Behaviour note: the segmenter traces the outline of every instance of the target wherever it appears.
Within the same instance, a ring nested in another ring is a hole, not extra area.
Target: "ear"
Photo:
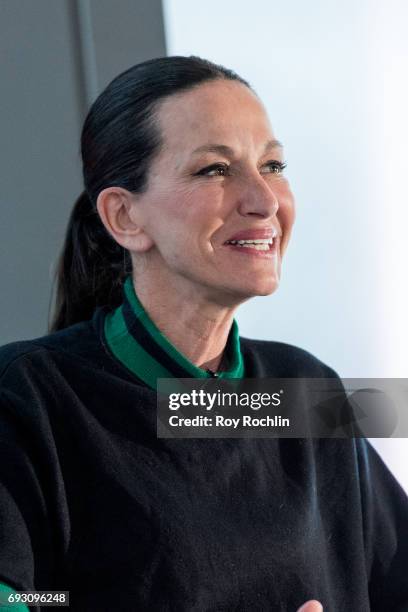
[[[108,187],[100,192],[97,199],[97,209],[102,222],[107,230],[118,243],[127,250],[140,253],[148,250],[154,245],[153,241],[148,235],[143,228],[143,210],[138,206],[137,194],[134,194],[125,189],[117,187]]]

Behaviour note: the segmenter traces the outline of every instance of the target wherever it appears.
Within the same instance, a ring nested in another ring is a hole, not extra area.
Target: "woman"
[[[70,591],[70,607],[75,610],[286,611],[322,609],[333,611],[403,610],[408,604],[408,588],[404,569],[408,560],[407,497],[366,440],[240,439],[158,439],[156,433],[156,380],[161,377],[336,377],[335,372],[304,350],[286,344],[240,339],[234,315],[238,306],[253,296],[270,294],[277,289],[295,214],[293,197],[284,174],[282,151],[262,105],[248,83],[229,70],[195,57],[169,57],[144,62],[119,75],[94,102],[83,127],[82,148],[85,190],[74,206],[59,267],[56,312],[50,335],[8,345],[1,350],[1,523],[0,576],[5,588]]]

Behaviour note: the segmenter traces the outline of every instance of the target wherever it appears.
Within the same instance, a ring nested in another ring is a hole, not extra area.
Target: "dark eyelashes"
[[[211,170],[215,170],[219,169],[228,170],[228,166],[229,165],[225,164],[216,163],[209,166],[205,167],[198,171],[195,175],[203,175],[211,171]]]
[[[282,171],[287,167],[287,163],[283,162],[275,161],[270,161],[265,164],[266,165],[273,165],[281,171]]]
[[[207,174],[211,171],[216,170],[223,170],[226,174],[230,166],[227,164],[220,163],[216,163],[205,167],[199,170],[194,176],[202,176]],[[262,167],[269,166],[273,167],[281,172],[287,167],[286,163],[275,160],[271,160],[264,163]],[[217,176],[224,176],[224,174],[221,174]]]

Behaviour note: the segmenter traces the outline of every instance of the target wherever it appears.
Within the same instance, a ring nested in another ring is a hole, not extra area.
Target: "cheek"
[[[295,202],[293,194],[291,190],[287,181],[285,181],[280,188],[276,194],[278,199],[279,204],[278,217],[280,218],[282,226],[289,232],[295,220]]]
[[[296,215],[295,202],[293,195],[290,190],[286,190],[284,194],[282,194],[279,200],[280,204],[277,215],[280,223],[283,235],[281,245],[281,254],[283,255],[287,247]]]
[[[158,250],[167,262],[179,266],[186,258],[186,253],[190,253],[188,258],[197,262],[202,256],[205,250],[206,238],[212,233],[217,225],[218,214],[217,210],[220,194],[213,190],[196,188],[173,191],[170,197],[164,193],[147,204],[150,207],[146,227]]]
[[[223,210],[223,191],[215,186],[209,186],[205,185],[194,189],[187,189],[183,191],[176,196],[172,196],[171,202],[166,202],[166,218],[176,232],[183,235],[190,242],[194,242],[198,241],[212,232],[217,225],[221,222]]]
[[[147,220],[146,224],[146,228],[149,232],[156,243],[162,243],[172,237],[177,238],[181,231],[183,224],[183,219],[187,217],[189,206],[189,201],[186,201],[186,197],[181,194],[175,193],[169,190],[168,194],[164,193],[154,199],[146,203]]]
[[[282,208],[282,212],[287,230],[291,229],[296,217],[295,202],[293,197],[287,199],[284,203]]]

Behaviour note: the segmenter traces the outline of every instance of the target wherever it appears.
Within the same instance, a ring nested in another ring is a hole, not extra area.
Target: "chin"
[[[241,285],[242,291],[247,293],[250,297],[261,296],[267,296],[272,294],[278,289],[280,282],[280,277],[276,274],[272,274],[262,278],[257,278],[255,274],[250,278],[241,280],[245,281]]]
[[[277,279],[275,282],[266,284],[263,285],[258,288],[254,289],[254,296],[267,296],[272,294],[278,289],[279,285],[279,281]]]
[[[251,298],[256,297],[267,296],[272,294],[279,288],[279,282],[278,278],[273,280],[268,280],[268,282],[258,283],[252,281],[245,284],[241,284],[238,286],[232,287],[228,290],[228,294],[234,296],[238,303],[243,302]]]
[[[272,285],[266,289],[261,290],[255,295],[262,296],[266,296],[271,295],[274,293],[275,293],[279,286],[279,282],[277,282]]]

